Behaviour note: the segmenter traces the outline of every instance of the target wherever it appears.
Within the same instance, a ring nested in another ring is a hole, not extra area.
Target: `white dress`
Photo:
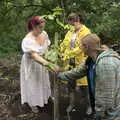
[[[32,51],[35,51],[40,54],[38,55],[43,55],[47,50],[48,46],[50,45],[50,41],[49,41],[47,33],[45,31],[43,32],[46,36],[46,37],[44,45],[41,46],[36,43],[36,41],[30,38],[24,38],[22,42],[22,49],[24,53],[23,57],[22,55],[21,66],[20,72],[21,92],[21,102],[22,104],[27,103],[31,106],[35,106],[37,105],[41,107],[48,103],[48,99],[51,95],[51,91],[49,77],[48,71],[46,69],[42,64],[38,63],[34,60],[31,57],[29,53]]]

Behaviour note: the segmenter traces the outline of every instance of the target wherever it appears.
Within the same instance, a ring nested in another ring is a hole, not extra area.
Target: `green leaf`
[[[52,49],[47,52],[46,53],[44,57],[46,57],[44,58],[54,63],[58,60],[58,51],[54,50],[56,49]]]
[[[47,16],[49,20],[54,20],[55,17],[53,15],[49,15]]]

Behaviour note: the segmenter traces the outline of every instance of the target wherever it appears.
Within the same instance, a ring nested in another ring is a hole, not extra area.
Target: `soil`
[[[2,63],[0,60],[0,120],[52,120],[53,113],[52,110],[53,105],[52,102],[48,102],[50,103],[43,108],[45,109],[40,110],[39,113],[33,113],[30,108],[27,104],[21,106],[20,97],[20,91],[19,74],[19,66],[9,64],[6,62],[5,66],[2,60]],[[7,64],[9,65],[6,65]]]
[[[7,61],[2,61],[2,63],[0,59],[0,120],[53,120],[53,101],[49,100],[49,104],[45,106],[42,110],[39,107],[39,113],[33,113],[30,108],[27,104],[25,104],[21,106],[20,95],[20,89],[19,70],[19,64],[17,65]],[[71,119],[72,120],[83,120],[85,115],[87,104],[87,96],[85,92],[84,91],[81,95],[80,91],[77,91],[76,94],[76,103],[75,109],[76,111],[70,113]],[[67,89],[66,85],[61,84],[60,90],[61,92],[59,99],[60,106],[59,107],[60,116],[60,120],[68,120],[66,109],[68,105],[69,98]]]

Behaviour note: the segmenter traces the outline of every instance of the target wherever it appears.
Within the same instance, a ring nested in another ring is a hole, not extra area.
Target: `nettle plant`
[[[57,31],[56,31],[54,35],[54,42],[51,46],[48,52],[47,51],[44,57],[48,60],[55,64],[60,63],[60,58],[59,60],[60,55],[59,50],[59,42],[62,40],[59,40],[59,36],[60,37]],[[60,20],[60,15],[61,17],[63,13],[63,9],[56,7],[58,8],[53,9],[53,13],[52,14],[44,15],[42,17],[47,20],[51,20],[56,22],[56,24],[60,26],[61,29],[68,30],[73,29],[73,27],[72,26],[68,24],[64,25]]]

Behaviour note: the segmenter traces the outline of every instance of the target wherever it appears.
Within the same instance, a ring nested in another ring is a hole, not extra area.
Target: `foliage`
[[[119,43],[120,39],[120,33],[119,35],[120,27],[120,16],[119,18],[120,10],[120,4],[119,0],[0,0],[0,52],[0,56],[6,54],[14,52],[20,52],[21,50],[21,41],[27,32],[26,25],[27,21],[31,16],[36,15],[42,15],[47,20],[46,31],[47,31],[52,42],[53,44],[54,42],[53,40],[55,32],[59,32],[59,40],[63,40],[65,33],[69,28],[68,24],[66,27],[67,21],[67,17],[69,13],[75,11],[80,12],[83,16],[85,21],[84,22],[91,30],[101,36],[103,40],[103,43],[107,43],[109,42],[110,44]]]
[[[54,46],[53,44],[48,52],[46,52],[45,57],[46,59],[54,63],[56,63],[58,60],[59,51],[58,46],[58,33],[56,31],[54,39]]]

